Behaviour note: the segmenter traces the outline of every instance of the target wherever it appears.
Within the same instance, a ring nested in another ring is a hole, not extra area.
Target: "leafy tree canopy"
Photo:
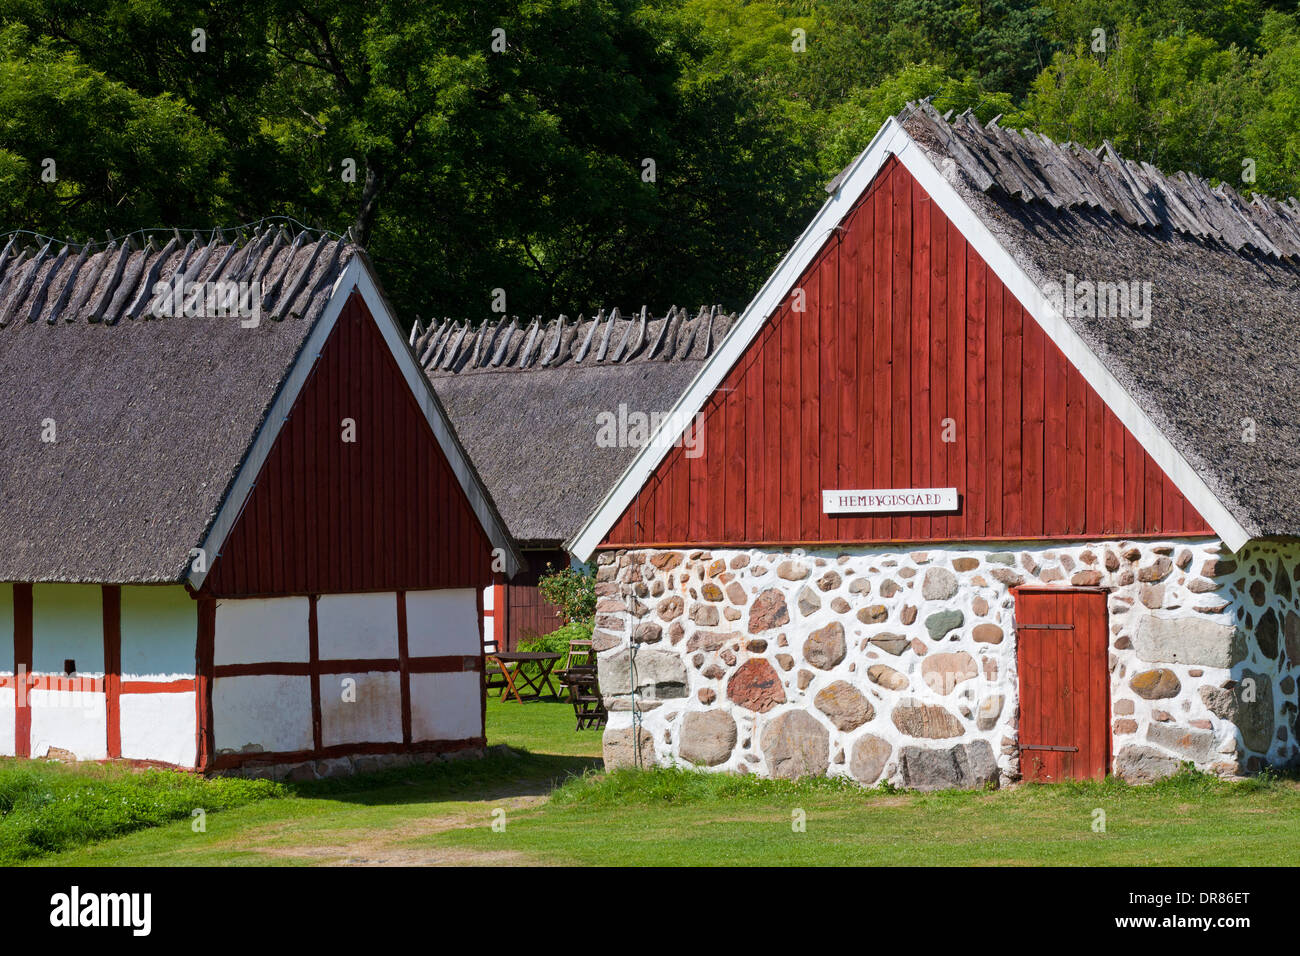
[[[512,314],[590,311],[596,305],[745,304],[824,197],[820,187],[864,147],[884,119],[915,98],[1095,146],[1107,138],[1125,154],[1277,195],[1300,193],[1300,25],[1292,3],[1251,0],[444,0],[433,3],[299,0],[0,0],[0,227],[84,238],[151,225],[208,228],[282,215],[356,237],[367,245],[402,313],[485,317],[497,289]]]

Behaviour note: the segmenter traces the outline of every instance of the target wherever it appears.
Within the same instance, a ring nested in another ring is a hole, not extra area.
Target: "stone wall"
[[[784,777],[826,773],[923,789],[1011,782],[1019,778],[1013,586],[1028,584],[1109,587],[1111,723],[1115,773],[1140,782],[1171,773],[1184,759],[1225,777],[1295,760],[1296,684],[1300,661],[1300,546],[1260,543],[1228,556],[1215,538],[1193,540],[1110,542],[901,551],[877,548],[852,551],[618,551],[598,555],[596,643],[601,684],[611,715],[604,737],[606,766],[658,763]]]

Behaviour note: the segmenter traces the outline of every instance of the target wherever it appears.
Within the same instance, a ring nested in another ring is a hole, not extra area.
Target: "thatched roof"
[[[625,317],[617,309],[571,320],[563,316],[548,322],[504,319],[475,326],[449,320],[413,329],[411,345],[513,536],[522,544],[553,547],[575,532],[622,473],[637,447],[601,447],[597,442],[600,413],[662,413],[669,411],[735,320],[715,307],[693,314],[674,308],[662,317],[652,317],[646,309]]]
[[[1300,203],[1256,196],[1247,202],[1228,185],[1213,186],[1190,174],[1166,175],[1148,164],[1125,160],[1107,143],[1095,151],[975,121],[968,113],[949,122],[925,103],[906,110],[898,120],[1041,291],[1073,280],[1151,282],[1151,322],[1143,327],[1127,319],[1065,315],[1068,322],[1251,536],[1300,534],[1300,298]]]
[[[330,297],[335,280],[358,250],[344,239],[275,227],[247,237],[160,237],[139,247],[129,240],[82,246],[0,237],[0,388],[7,409],[0,419],[0,581],[162,582],[179,580],[218,509],[284,377]],[[260,282],[262,316],[256,327],[245,327],[238,318],[167,317],[152,292],[157,282],[173,282],[178,276],[189,282]],[[42,441],[51,421],[56,441]]]

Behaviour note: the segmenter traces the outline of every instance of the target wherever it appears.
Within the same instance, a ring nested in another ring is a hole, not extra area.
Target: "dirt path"
[[[272,860],[292,861],[302,865],[367,866],[450,866],[530,864],[542,862],[524,854],[509,850],[487,852],[455,848],[415,846],[421,839],[454,829],[489,826],[494,810],[503,809],[509,814],[542,806],[549,797],[535,794],[510,796],[489,793],[484,799],[443,809],[436,803],[424,807],[434,812],[379,827],[337,828],[331,816],[294,821],[284,821],[250,829],[225,842],[231,849],[253,852]]]

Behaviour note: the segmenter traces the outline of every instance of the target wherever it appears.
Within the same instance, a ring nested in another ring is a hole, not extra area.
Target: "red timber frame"
[[[105,694],[106,726],[106,752],[109,760],[122,759],[121,726],[121,695],[194,692],[199,703],[205,698],[200,669],[196,669],[196,677],[165,681],[137,680],[123,681],[121,673],[121,586],[101,584],[102,628],[104,674],[102,678],[78,677],[33,672],[33,584],[16,582],[13,586],[15,677],[0,679],[0,686],[14,685],[16,710],[14,752],[18,757],[31,757],[31,710],[30,695],[33,690],[97,693]],[[132,759],[129,763],[147,766],[176,766],[159,761]],[[200,605],[199,644],[201,654],[203,623]],[[197,743],[202,743],[203,735],[200,730]]]
[[[485,736],[443,741],[413,741],[410,675],[431,673],[483,672],[483,654],[412,657],[408,651],[406,591],[397,591],[398,657],[327,660],[319,658],[316,611],[318,596],[310,595],[310,661],[302,662],[214,665],[216,598],[197,595],[196,656],[195,677],[167,681],[121,680],[121,587],[102,585],[104,678],[85,678],[33,673],[32,584],[13,584],[15,677],[0,677],[0,686],[14,686],[16,710],[14,752],[19,757],[31,757],[31,690],[105,693],[108,760],[122,759],[120,696],[130,694],[194,692],[196,714],[196,767],[201,772],[238,766],[243,763],[290,762],[354,754],[413,753],[442,753],[484,747]],[[313,742],[312,751],[217,755],[215,748],[212,690],[216,677],[263,675],[303,675],[311,678]],[[399,742],[364,742],[323,746],[321,725],[320,682],[322,675],[393,671],[401,674],[401,705],[403,740]],[[481,635],[485,621],[481,589],[476,589],[477,625]],[[480,726],[485,726],[486,694],[480,693]],[[152,760],[130,760],[136,765],[173,766]]]
[[[198,693],[199,725],[199,771],[230,769],[245,765],[283,764],[342,756],[407,753],[449,753],[485,747],[485,735],[453,740],[417,741],[413,739],[410,678],[412,674],[483,672],[483,652],[469,655],[409,656],[408,645],[406,591],[396,591],[398,634],[398,656],[394,658],[326,659],[320,658],[317,606],[320,595],[309,595],[309,660],[305,662],[268,662],[214,665],[212,648],[215,626],[216,599],[200,595],[201,616],[200,620]],[[212,689],[214,680],[228,676],[309,676],[311,683],[311,711],[313,743],[312,750],[216,754],[213,720]],[[394,672],[400,674],[402,741],[365,741],[326,746],[323,741],[320,678],[337,674]],[[481,589],[477,589],[477,626],[481,635],[484,622]],[[484,697],[480,709],[480,727],[485,724]]]

